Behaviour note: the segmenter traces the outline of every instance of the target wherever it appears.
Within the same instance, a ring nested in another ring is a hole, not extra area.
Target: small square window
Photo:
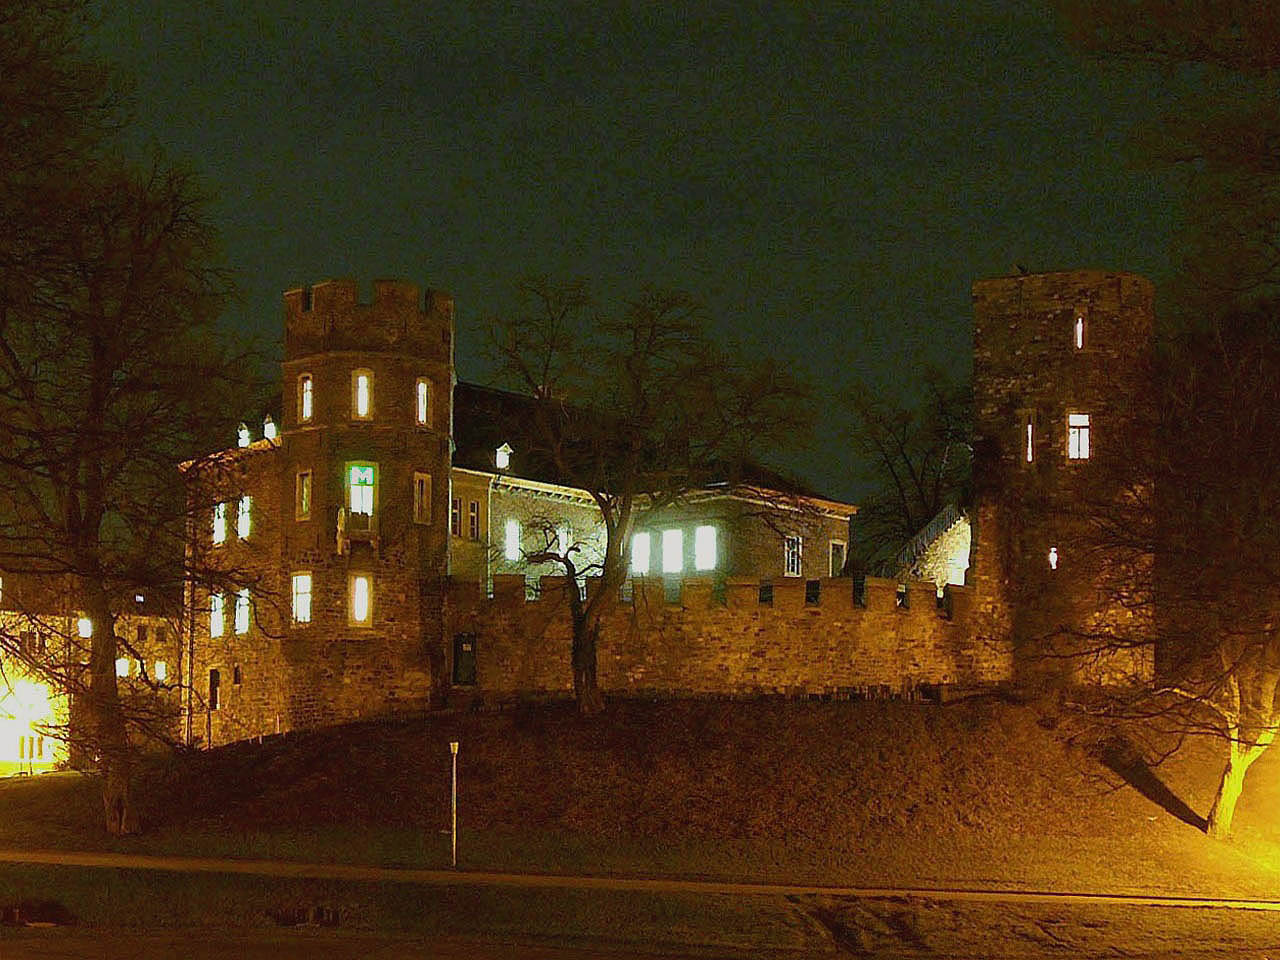
[[[131,660],[127,657],[118,657],[115,662],[115,670],[117,678],[124,678],[129,677]]]

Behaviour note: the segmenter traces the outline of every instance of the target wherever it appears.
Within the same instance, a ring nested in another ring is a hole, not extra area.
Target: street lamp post
[[[459,746],[459,742],[453,740],[450,744],[452,759],[451,819],[451,861],[453,869],[457,867],[457,758]]]

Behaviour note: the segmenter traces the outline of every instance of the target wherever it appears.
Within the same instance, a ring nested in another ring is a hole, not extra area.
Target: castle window
[[[520,555],[520,541],[521,537],[520,524],[518,520],[511,518],[506,521],[504,531],[504,556],[506,560],[511,561],[518,560]]]
[[[371,617],[371,578],[364,574],[357,574],[350,577],[350,594],[349,617],[351,623],[355,625],[369,625]]]
[[[244,495],[239,498],[237,517],[237,536],[241,539],[248,539],[251,529],[251,515],[252,497],[248,495]]]
[[[312,470],[299,471],[296,480],[296,490],[295,513],[296,520],[301,521],[310,519],[312,498]]]
[[[695,570],[701,571],[714,569],[717,562],[717,532],[715,526],[705,525],[696,527],[694,538]]]
[[[135,645],[140,647],[146,643],[147,639],[147,627],[144,625],[137,625],[135,632]]]
[[[451,507],[450,524],[451,534],[455,536],[461,536],[462,531],[461,522],[461,504],[462,502],[460,498],[453,498],[451,502]]]
[[[213,594],[210,598],[210,636],[215,638],[224,635],[224,620],[225,598],[220,594]]]
[[[426,378],[418,378],[416,382],[415,394],[416,406],[416,421],[418,425],[425,426],[429,425],[430,419],[430,399],[429,384]]]
[[[250,624],[250,590],[246,587],[238,591],[236,598],[234,616],[234,629],[236,634],[247,634]]]
[[[784,575],[799,577],[802,573],[802,537],[798,536],[784,536]]]
[[[1024,459],[1026,463],[1031,463],[1034,459],[1034,420],[1029,414],[1025,416],[1024,427]]]
[[[556,528],[556,551],[559,556],[566,557],[571,543],[569,526],[562,524]]]
[[[115,670],[117,678],[124,678],[128,677],[130,670],[130,659],[127,657],[118,657],[115,662]]]
[[[375,491],[375,465],[355,463],[348,466],[349,505],[351,514],[372,515],[374,511]]]
[[[480,505],[478,501],[472,500],[468,506],[468,535],[471,540],[480,540]]]
[[[278,438],[278,433],[276,425],[270,415],[264,417],[263,430],[263,434],[264,438],[270,441],[274,441]]]
[[[243,422],[239,424],[237,431],[237,443],[239,448],[245,448],[249,446],[251,442],[250,432],[247,424]]]
[[[830,557],[829,576],[836,577],[842,576],[845,565],[847,544],[843,541],[833,540],[830,543]]]
[[[650,562],[650,534],[646,532],[640,532],[633,535],[631,551],[631,573],[643,576],[649,574]]]
[[[167,677],[167,665],[165,661],[155,661],[153,669],[153,676],[155,681],[160,682],[166,681]]]
[[[1068,458],[1072,460],[1084,460],[1090,458],[1090,415],[1082,413],[1069,413],[1068,418]]]
[[[211,669],[209,673],[208,698],[208,709],[211,711],[217,711],[220,706],[220,672],[216,669]]]
[[[224,501],[215,505],[213,510],[212,531],[212,542],[216,545],[224,543],[227,537],[227,505]]]
[[[309,571],[292,574],[292,619],[295,624],[311,623],[312,576]]]
[[[431,477],[428,473],[415,472],[413,481],[414,505],[414,523],[426,524],[431,522]]]
[[[242,682],[242,676],[241,667],[237,664],[233,666],[233,685],[239,686]]]
[[[353,372],[352,377],[352,419],[365,420],[372,418],[372,388],[373,376],[372,372],[366,369],[360,369]]]
[[[304,373],[298,378],[298,420],[302,423],[307,423],[311,421],[313,413],[313,381],[310,374]]]
[[[87,617],[80,617],[77,621],[77,633],[79,638],[84,639],[90,639],[93,634],[93,627],[92,620]]]
[[[679,529],[669,529],[662,532],[662,567],[663,573],[679,573],[683,567],[683,532]]]
[[[510,456],[513,451],[509,444],[505,443],[495,450],[495,463],[496,469],[503,470],[508,469],[510,465]]]
[[[1075,350],[1083,350],[1085,346],[1086,328],[1086,322],[1083,312],[1077,311],[1075,317],[1073,327],[1073,342]]]
[[[1049,550],[1048,555],[1048,562],[1051,570],[1056,570],[1058,566],[1059,556],[1056,546],[1052,546]]]

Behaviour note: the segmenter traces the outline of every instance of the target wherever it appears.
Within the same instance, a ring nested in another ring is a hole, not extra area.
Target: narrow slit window
[[[222,594],[213,594],[210,598],[210,636],[215,638],[223,635],[225,627],[224,617],[225,599]]]
[[[212,531],[212,542],[216,545],[224,543],[227,537],[227,505],[224,501],[216,504],[213,510]]]
[[[1083,350],[1085,346],[1086,329],[1085,318],[1083,313],[1078,312],[1075,317],[1073,328],[1073,341],[1075,350]]]
[[[313,414],[313,381],[310,374],[303,374],[299,377],[298,386],[298,418],[300,423],[307,423],[311,421]]]
[[[311,514],[312,492],[312,473],[309,469],[297,473],[296,492],[296,505],[295,514],[297,521],[309,520]]]
[[[427,426],[429,422],[430,404],[429,382],[424,378],[417,378],[415,390],[416,421],[419,426]]]
[[[305,624],[311,622],[312,577],[309,572],[295,573],[292,578],[292,619],[295,624]]]
[[[461,519],[461,504],[462,502],[460,498],[454,498],[451,500],[450,523],[450,528],[452,536],[461,536],[462,532]]]
[[[431,498],[432,494],[431,475],[417,471],[414,475],[414,519],[416,523],[427,524],[431,522]]]
[[[365,420],[372,418],[372,386],[373,376],[370,370],[355,370],[352,375],[352,419]]]
[[[1056,571],[1058,567],[1059,557],[1057,546],[1051,546],[1048,553],[1048,561],[1050,569]]]
[[[473,500],[468,503],[468,535],[471,540],[475,541],[480,539],[480,505],[478,501]]]
[[[1072,460],[1085,460],[1091,457],[1091,427],[1089,414],[1081,413],[1069,413],[1068,418],[1068,458]]]
[[[636,575],[648,575],[650,567],[650,534],[646,532],[640,532],[633,535],[631,551],[631,572]]]
[[[367,575],[362,574],[352,576],[350,590],[350,618],[352,623],[360,625],[368,624],[370,620],[371,602],[371,578]]]
[[[251,531],[252,498],[249,494],[239,497],[237,516],[237,536],[241,539],[247,539]]]
[[[717,563],[717,532],[715,527],[710,525],[705,525],[696,527],[694,539],[695,569],[699,571],[713,570]]]
[[[515,561],[519,559],[521,534],[519,521],[513,518],[506,521],[504,531],[504,558],[509,561]]]
[[[245,634],[249,632],[251,614],[250,593],[249,588],[243,588],[237,592],[234,616],[234,628],[236,634]]]
[[[1024,454],[1025,462],[1030,463],[1034,461],[1034,424],[1032,419],[1029,415],[1025,420],[1024,429],[1024,435],[1025,445]]]

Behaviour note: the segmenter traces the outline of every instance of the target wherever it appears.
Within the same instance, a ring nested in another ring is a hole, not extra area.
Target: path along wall
[[[678,602],[669,602],[661,579],[636,579],[630,601],[622,601],[606,618],[598,651],[599,684],[605,691],[683,695],[722,695],[839,693],[886,687],[897,693],[926,684],[995,684],[1013,677],[1009,647],[986,632],[969,587],[950,587],[940,607],[933,582],[910,583],[904,603],[900,603],[895,581],[868,578],[861,604],[855,601],[853,581],[845,577],[820,580],[816,597],[802,580],[774,582],[771,602],[762,602],[758,581],[730,581],[718,597],[710,581],[686,579],[681,583]],[[539,599],[527,601],[523,577],[495,577],[494,598],[485,599],[478,584],[453,583],[448,590],[448,629],[474,643],[477,691],[486,696],[565,692],[571,687],[570,630],[562,578],[543,577]]]

